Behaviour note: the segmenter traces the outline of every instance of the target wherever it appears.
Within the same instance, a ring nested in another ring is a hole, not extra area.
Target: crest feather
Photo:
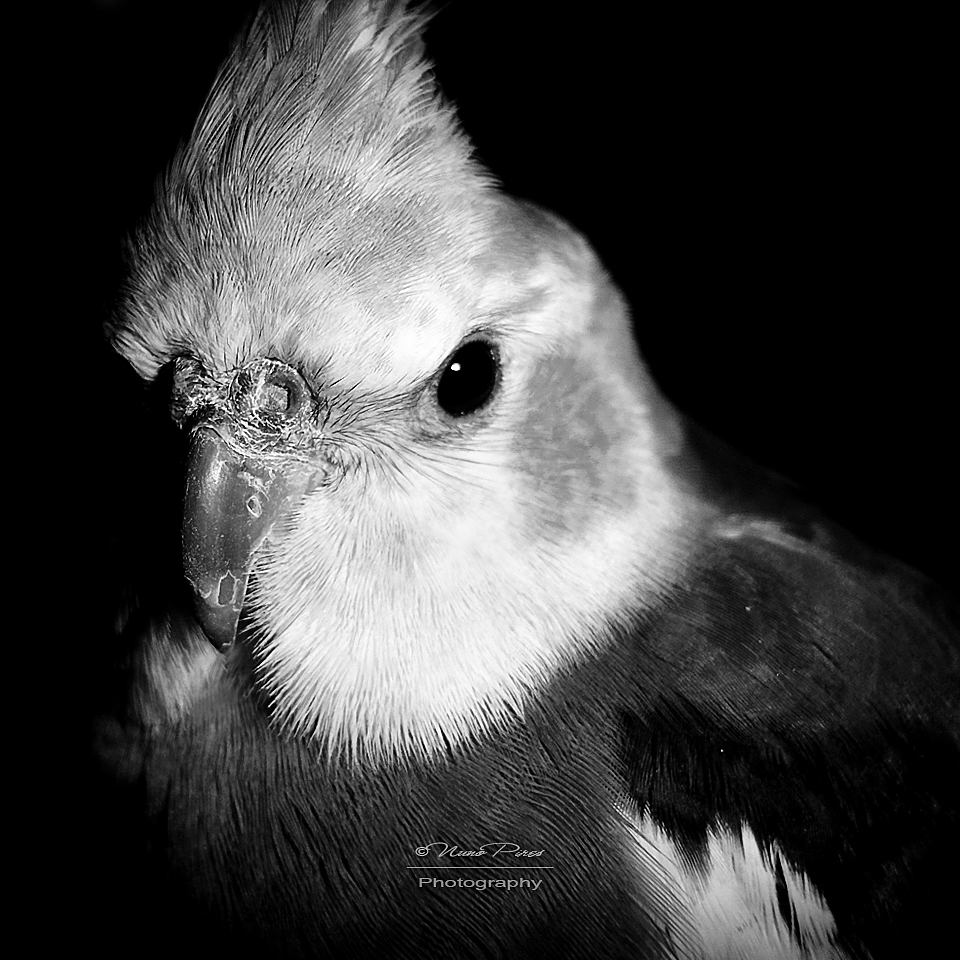
[[[302,170],[310,171],[316,158],[339,165],[344,173],[362,161],[368,175],[371,159],[414,153],[428,142],[433,152],[444,141],[461,162],[469,157],[469,147],[457,128],[452,110],[439,98],[424,51],[422,33],[428,18],[421,12],[408,11],[405,3],[282,2],[269,4],[260,11],[223,66],[197,122],[190,142],[173,171],[180,175],[209,175],[212,167],[222,174],[291,176]]]
[[[188,142],[175,159],[161,191],[162,219],[221,219],[233,225],[262,228],[263,218],[288,220],[293,209],[303,224],[335,219],[346,201],[354,219],[370,207],[405,208],[412,197],[448,200],[476,192],[490,180],[474,161],[469,141],[460,130],[452,107],[444,101],[434,82],[431,63],[425,58],[422,34],[430,17],[421,10],[409,10],[406,1],[386,2],[272,2],[260,10],[223,65]]]

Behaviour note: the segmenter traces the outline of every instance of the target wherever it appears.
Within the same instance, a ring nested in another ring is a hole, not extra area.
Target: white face
[[[683,511],[661,464],[671,428],[635,353],[624,304],[581,238],[555,218],[500,197],[459,157],[436,160],[428,139],[415,181],[396,185],[388,160],[373,161],[363,185],[325,191],[309,179],[307,203],[291,203],[288,195],[249,196],[198,225],[169,199],[140,255],[128,308],[114,332],[117,346],[146,378],[177,353],[191,353],[220,376],[256,357],[273,357],[297,368],[329,411],[322,440],[340,469],[330,483],[312,492],[277,526],[257,561],[249,605],[256,632],[257,681],[265,686],[277,722],[339,751],[368,756],[433,752],[522,712],[525,698],[561,666],[601,645],[609,611],[637,608],[681,562],[672,548]],[[437,383],[454,350],[473,337],[490,344],[500,362],[495,390],[478,410],[451,416],[438,400]],[[243,189],[233,181],[204,188],[217,197]]]

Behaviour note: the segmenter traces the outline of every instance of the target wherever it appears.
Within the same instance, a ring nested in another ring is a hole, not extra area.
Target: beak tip
[[[199,624],[205,635],[218,652],[224,652],[232,646],[236,638],[239,616],[239,612],[228,608],[218,608],[198,604],[196,611]]]
[[[201,629],[219,653],[230,649],[236,638],[239,620],[242,611],[248,576],[244,574],[238,578],[228,571],[214,582],[210,581],[200,584],[190,579],[194,597],[194,612]]]

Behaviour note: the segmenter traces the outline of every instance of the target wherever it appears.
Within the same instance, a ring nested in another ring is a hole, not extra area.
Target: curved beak
[[[193,587],[195,614],[204,632],[218,650],[224,651],[234,643],[254,557],[287,507],[314,486],[317,469],[300,461],[242,455],[231,447],[217,426],[202,425],[193,432],[187,464],[182,530],[184,575]]]

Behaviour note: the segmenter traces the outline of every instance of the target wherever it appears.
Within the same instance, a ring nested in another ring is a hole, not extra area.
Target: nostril
[[[257,412],[262,416],[269,416],[289,419],[297,416],[307,399],[307,390],[300,377],[283,369],[275,368],[265,371],[258,385],[254,402]]]
[[[233,384],[232,395],[239,409],[261,420],[262,429],[271,429],[268,424],[278,426],[280,421],[299,418],[306,407],[309,411],[310,396],[308,387],[296,370],[279,361],[264,358],[253,361],[237,373]]]
[[[258,405],[261,412],[270,414],[287,415],[292,403],[291,391],[287,385],[273,383],[267,383],[262,387],[258,400]]]

